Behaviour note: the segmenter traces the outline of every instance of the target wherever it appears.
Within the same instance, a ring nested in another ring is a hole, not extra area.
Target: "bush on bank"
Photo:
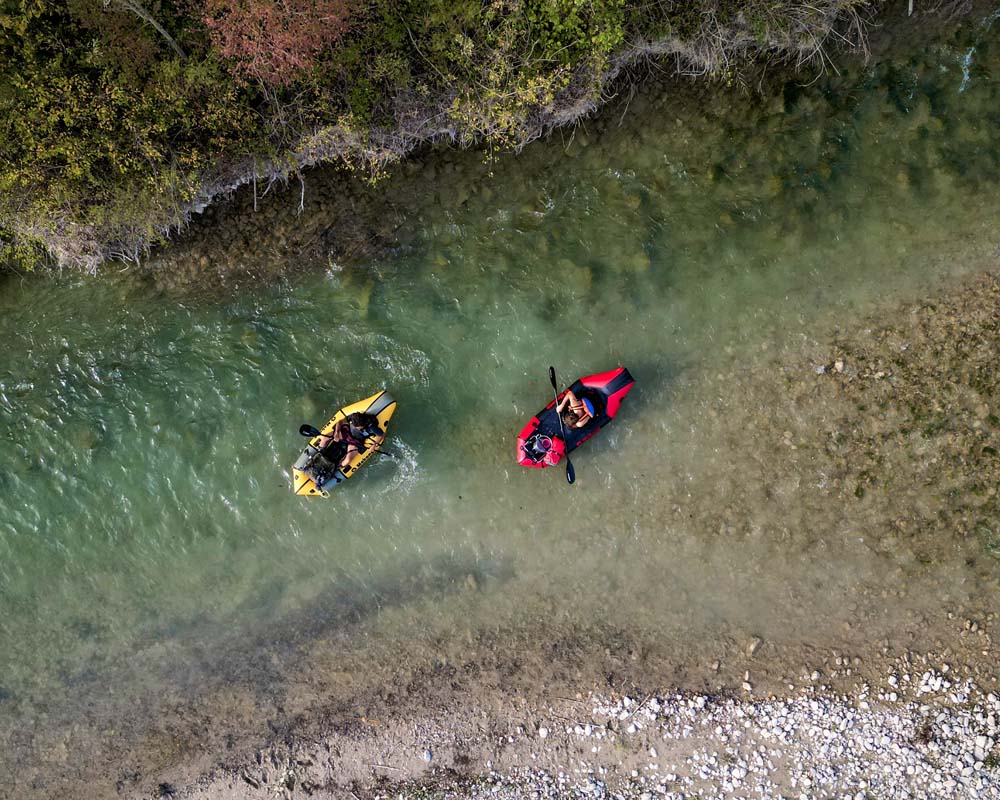
[[[250,179],[289,174],[318,161],[387,162],[421,141],[446,136],[465,144],[480,141],[512,148],[596,106],[607,80],[625,60],[640,53],[671,54],[698,71],[715,72],[729,68],[729,53],[756,49],[803,58],[816,53],[837,24],[862,30],[857,13],[878,0],[409,0],[0,0],[0,263],[24,269],[45,263],[94,269],[107,257],[134,258],[184,222],[191,209]]]

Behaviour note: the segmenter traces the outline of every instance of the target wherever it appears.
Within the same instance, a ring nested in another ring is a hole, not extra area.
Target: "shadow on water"
[[[85,701],[89,693],[101,696],[117,672],[155,672],[171,686],[196,692],[229,684],[252,687],[260,695],[272,696],[281,691],[282,675],[301,654],[302,647],[313,641],[343,635],[388,610],[420,602],[435,602],[465,591],[485,591],[507,582],[515,576],[514,562],[508,557],[482,556],[467,549],[424,560],[411,559],[371,576],[361,577],[339,567],[332,570],[330,585],[301,608],[286,613],[279,610],[290,585],[277,580],[269,581],[234,610],[236,620],[253,611],[256,633],[233,632],[233,623],[213,621],[202,615],[175,621],[147,631],[143,638],[157,654],[170,653],[168,658],[138,650],[125,668],[108,665],[103,658],[96,658],[93,666],[61,673],[63,685],[74,692],[76,702]],[[101,631],[97,624],[78,618],[72,627],[82,639],[100,641]]]
[[[624,406],[627,412],[627,419],[638,420],[642,417],[659,413],[670,406],[686,369],[684,365],[672,360],[652,360],[640,358],[625,364],[636,381],[636,386],[627,397]]]

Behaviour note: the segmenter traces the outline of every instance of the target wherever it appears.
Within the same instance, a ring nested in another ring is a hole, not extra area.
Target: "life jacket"
[[[363,446],[366,439],[379,436],[384,432],[380,429],[378,418],[372,414],[361,412],[356,412],[349,415],[346,419],[348,424],[345,430],[346,435],[353,443],[359,447]]]
[[[589,415],[588,424],[596,415],[596,410],[592,401],[586,397],[579,397],[579,402],[575,404],[570,403],[566,409],[575,412],[578,416],[582,416],[581,412],[585,412]]]

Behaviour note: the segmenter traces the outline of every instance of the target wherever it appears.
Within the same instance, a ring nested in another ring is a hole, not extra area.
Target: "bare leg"
[[[352,444],[348,446],[347,451],[344,456],[339,465],[342,469],[346,468],[349,464],[354,455],[358,452],[358,448]]]

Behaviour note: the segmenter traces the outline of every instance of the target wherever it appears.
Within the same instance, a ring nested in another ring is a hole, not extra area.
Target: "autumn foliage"
[[[256,80],[265,87],[288,86],[303,72],[314,68],[320,54],[340,37],[346,29],[349,12],[347,0],[203,0],[206,24],[220,53],[231,62],[234,70],[241,78]]]

